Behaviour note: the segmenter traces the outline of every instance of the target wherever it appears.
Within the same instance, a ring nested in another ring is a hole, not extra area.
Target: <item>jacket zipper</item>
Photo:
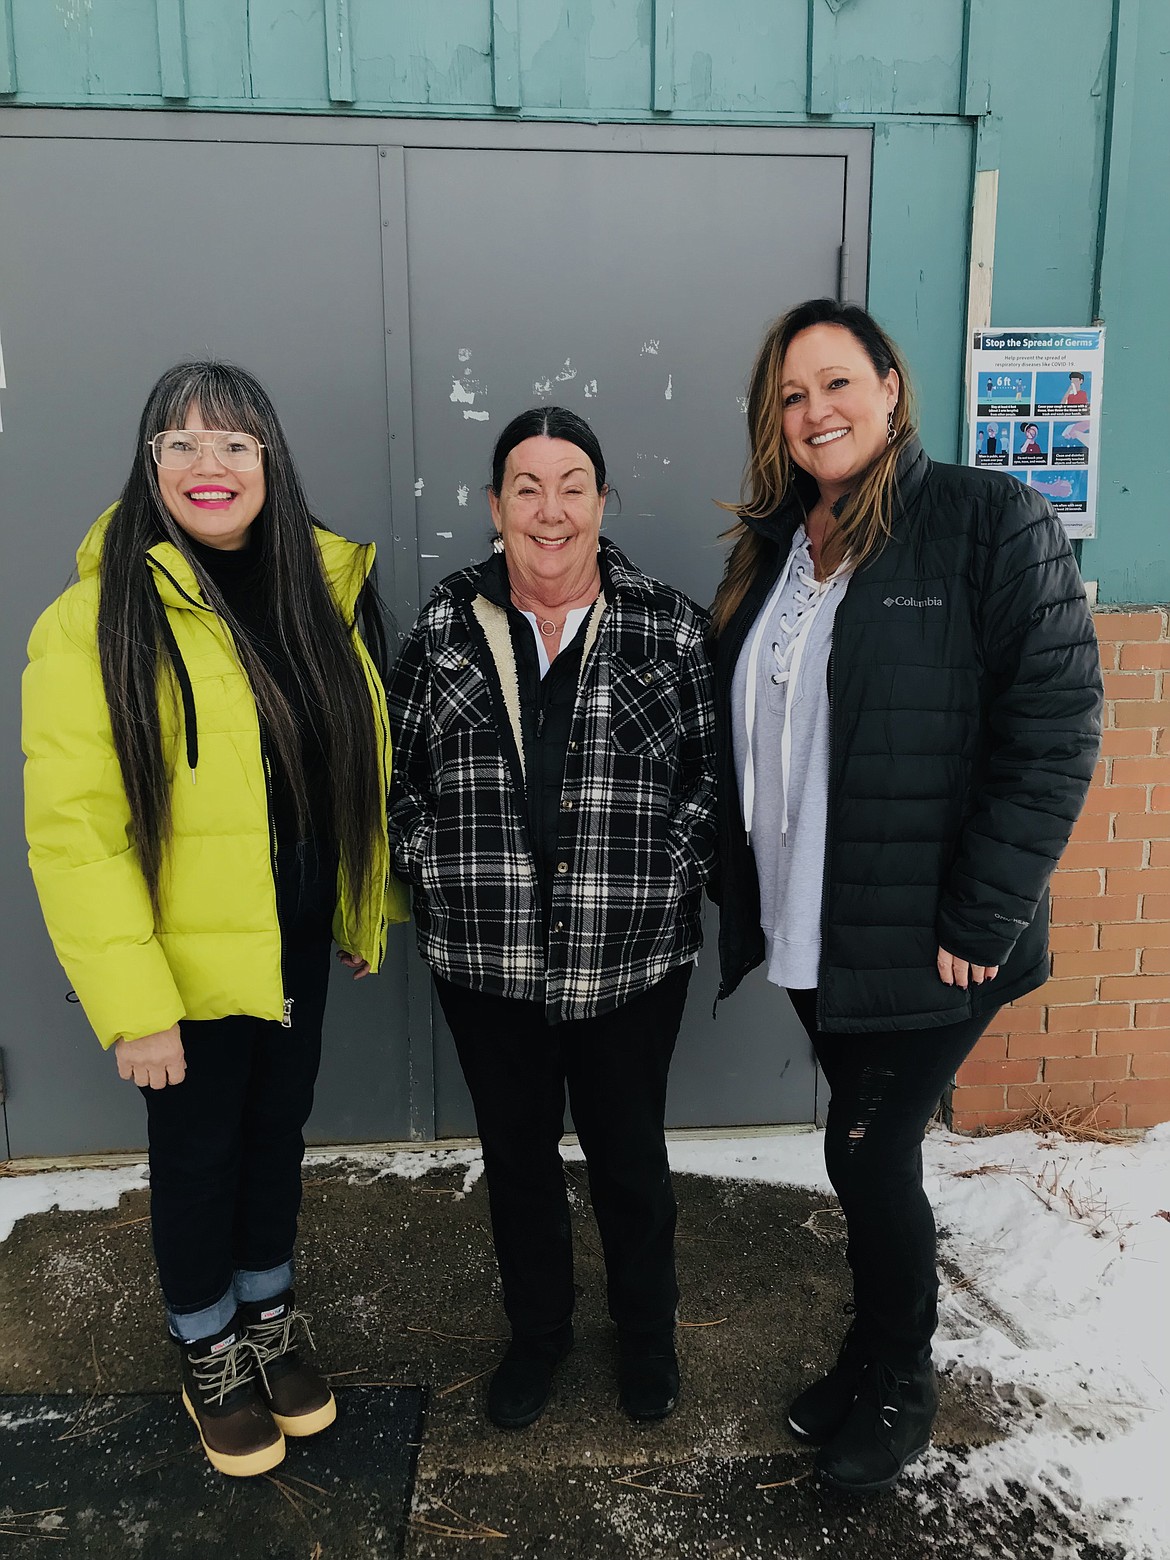
[[[258,719],[259,742],[265,781],[265,794],[269,836],[270,858],[275,898],[277,902],[277,918],[278,940],[281,944],[280,962],[282,970],[281,981],[283,988],[283,941],[279,920],[279,872],[276,835],[272,807],[272,786],[271,767],[262,724]],[[294,999],[285,996],[282,989],[282,1010],[281,1027],[292,1028],[291,1012]]]
[[[835,794],[835,769],[834,760],[837,747],[837,731],[838,721],[837,708],[834,698],[834,660],[835,652],[831,643],[827,671],[827,685],[830,709],[828,787],[828,804],[826,808],[826,823],[824,856],[822,873],[821,936],[821,959],[824,960],[828,930],[828,911],[829,869],[832,845],[833,801]],[[816,1020],[818,1029],[822,1029],[824,981],[818,977],[816,1000]]]
[[[761,589],[758,578],[750,587],[735,616],[736,639],[728,642],[727,702],[729,707],[735,666],[750,633],[752,625],[774,588],[785,565],[787,552],[781,554],[778,542],[775,568]],[[716,1017],[719,1002],[728,999],[731,989],[722,976],[712,1008],[712,1019]],[[732,784],[736,785],[731,732],[727,732],[726,741]],[[760,594],[751,613],[747,610],[754,590],[759,590]],[[716,773],[719,778],[722,765],[722,751],[716,751]],[[736,987],[749,972],[741,969],[736,973],[734,983]],[[722,927],[719,928],[717,943],[722,963]],[[717,686],[714,691],[716,700],[722,698],[722,690]],[[737,794],[736,806],[738,812],[740,806]]]
[[[390,765],[387,761],[387,748],[389,740],[388,717],[383,716],[381,703],[375,698],[371,698],[381,735],[381,774],[383,786],[387,786],[389,781]],[[388,928],[385,910],[385,903],[392,867],[388,836],[386,839],[386,860],[381,897],[378,909],[378,926],[377,943],[380,956],[383,938]],[[367,668],[367,683],[369,680],[369,673]]]

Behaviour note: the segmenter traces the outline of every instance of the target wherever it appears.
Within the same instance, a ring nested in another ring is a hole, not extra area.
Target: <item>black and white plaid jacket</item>
[[[458,985],[510,998],[543,1001],[550,1023],[609,1012],[693,957],[701,945],[700,894],[715,857],[713,714],[704,614],[682,594],[640,573],[611,542],[602,541],[604,590],[588,619],[566,759],[547,945],[525,809],[519,685],[506,609],[480,592],[483,564],[450,576],[438,586],[405,643],[387,689],[394,755],[390,800],[390,837],[396,868],[412,885],[420,953],[436,972]]]

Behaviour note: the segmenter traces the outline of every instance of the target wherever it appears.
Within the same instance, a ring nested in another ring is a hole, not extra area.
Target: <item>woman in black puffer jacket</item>
[[[831,1088],[825,1161],[847,1219],[855,1314],[834,1369],[789,1406],[793,1432],[822,1446],[816,1465],[826,1481],[858,1492],[886,1487],[927,1444],[938,1400],[929,1348],[938,1315],[934,1220],[922,1186],[921,1137],[946,1085],[1001,1006],[1047,980],[1048,883],[1085,798],[1099,747],[1101,683],[1094,629],[1070,546],[1048,502],[1012,476],[930,462],[917,439],[908,380],[896,347],[864,309],[819,299],[795,308],[768,331],[753,370],[748,407],[750,452],[734,547],[713,609],[720,812],[721,998],[759,963],[789,994]]]

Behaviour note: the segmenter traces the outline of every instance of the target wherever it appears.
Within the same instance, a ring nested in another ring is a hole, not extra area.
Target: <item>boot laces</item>
[[[300,1329],[312,1350],[315,1346],[309,1323],[309,1315],[298,1309],[290,1309],[283,1318],[251,1324],[247,1331],[247,1342],[267,1388],[268,1380],[266,1367],[294,1350],[293,1335],[294,1328]]]
[[[192,1375],[201,1399],[204,1403],[222,1406],[227,1396],[237,1388],[254,1380],[253,1361],[250,1350],[244,1338],[240,1338],[226,1350],[220,1353],[188,1357]]]
[[[874,1389],[880,1421],[886,1429],[892,1430],[902,1409],[902,1382],[894,1371],[883,1362],[875,1361],[871,1366]]]

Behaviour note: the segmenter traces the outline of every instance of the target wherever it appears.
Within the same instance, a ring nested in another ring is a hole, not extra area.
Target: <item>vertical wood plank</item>
[[[824,105],[825,94],[818,84],[825,48],[823,34],[823,28],[831,24],[816,0],[808,0],[806,110],[809,115],[831,111],[831,104],[827,109]]]
[[[1135,86],[1138,62],[1138,0],[1114,0],[1110,93],[1107,119],[1097,260],[1092,313],[1095,319],[1102,319],[1123,285],[1122,264],[1132,147]]]
[[[675,87],[676,0],[653,0],[652,87],[652,107],[655,112],[669,113],[674,110],[676,100]]]
[[[520,108],[521,102],[519,19],[519,0],[492,0],[492,51],[493,101],[496,108]]]
[[[355,99],[354,74],[349,8],[348,0],[324,0],[329,95],[333,103],[352,103]]]
[[[966,322],[964,385],[964,429],[960,432],[963,442],[960,447],[965,451],[966,427],[970,420],[971,410],[968,400],[974,331],[985,329],[991,325],[995,244],[998,208],[999,169],[978,170],[974,176],[971,224]]]
[[[995,48],[1002,45],[1002,39],[997,39],[992,19],[989,15],[986,0],[964,0],[963,47],[960,112],[964,117],[977,117],[989,114],[991,107],[991,79]]]
[[[156,10],[160,64],[160,89],[163,97],[171,99],[186,99],[189,95],[189,80],[187,64],[184,6],[184,0],[156,0]]]
[[[12,10],[12,0],[0,0],[0,94],[14,94],[17,90],[17,72],[13,33]]]

